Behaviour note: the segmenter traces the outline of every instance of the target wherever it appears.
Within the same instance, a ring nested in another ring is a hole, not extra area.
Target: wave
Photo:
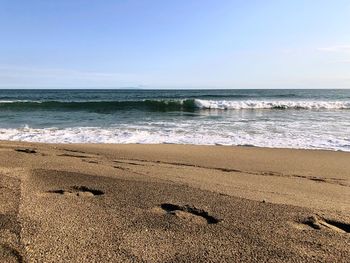
[[[350,101],[323,101],[291,100],[210,100],[196,99],[168,100],[165,99],[161,100],[145,100],[123,101],[32,101],[4,100],[0,101],[0,110],[28,111],[31,110],[66,111],[88,111],[105,113],[123,110],[166,111],[185,111],[208,110],[248,110],[271,109],[281,109],[279,110],[296,109],[318,110],[327,109],[350,109]]]
[[[37,110],[60,111],[88,111],[105,113],[123,110],[135,110],[158,111],[192,111],[196,109],[196,106],[193,100],[137,100],[135,101],[11,101],[0,101],[0,110],[14,110],[18,111]]]
[[[233,133],[226,130],[217,129],[215,124],[202,130],[194,125],[183,125],[176,128],[161,128],[157,125],[118,125],[118,127],[81,127],[59,128],[55,127],[45,128],[32,128],[28,126],[20,128],[0,128],[0,140],[23,141],[49,143],[108,143],[127,144],[131,143],[150,144],[184,144],[207,145],[240,145],[249,146],[287,148],[316,149],[337,150],[350,152],[350,143],[349,139],[339,137],[337,134],[331,135],[327,134],[321,135],[317,135],[312,128],[310,129],[306,128],[302,131],[290,129],[282,136],[266,128],[266,126],[255,126],[258,132],[252,133],[246,130],[237,129]],[[172,122],[168,125],[174,126]]]
[[[197,107],[204,109],[215,109],[226,110],[233,109],[231,110],[252,109],[316,109],[314,110],[323,109],[350,109],[350,101],[298,101],[294,100],[286,101],[281,100],[279,101],[264,101],[256,100],[238,101],[220,100],[222,101],[210,100],[195,100]]]

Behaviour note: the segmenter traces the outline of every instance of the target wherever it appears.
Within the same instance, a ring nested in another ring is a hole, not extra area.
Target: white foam
[[[230,109],[234,110],[247,109],[270,109],[274,108],[291,109],[350,109],[350,101],[315,101],[299,100],[301,101],[293,100],[256,100],[247,100],[243,101],[233,100],[204,100],[196,99],[195,103],[198,108],[207,109],[213,109],[226,110]]]
[[[189,122],[176,125],[177,128],[159,127],[165,123],[147,125],[122,125],[118,127],[103,128],[99,127],[51,128],[44,128],[38,129],[27,127],[16,129],[0,129],[0,140],[24,141],[50,143],[118,143],[123,144],[130,143],[153,144],[165,143],[180,144],[213,145],[250,145],[264,147],[293,148],[314,149],[324,149],[350,151],[350,137],[341,137],[324,133],[316,133],[312,130],[308,133],[308,127],[302,130],[290,130],[291,126],[280,130],[278,133],[273,133],[265,126],[257,126],[253,127],[254,132],[250,132],[240,129],[232,131],[226,129],[222,130],[215,127],[211,129],[204,125],[195,126],[195,124]]]
[[[26,102],[38,102],[36,101],[22,100],[0,100],[0,105],[1,103],[6,104],[8,104],[21,102],[25,103]]]

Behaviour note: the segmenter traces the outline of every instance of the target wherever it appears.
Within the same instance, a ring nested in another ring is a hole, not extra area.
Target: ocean
[[[143,90],[139,89],[121,90],[83,90],[0,90],[0,140],[23,141],[53,143],[158,143],[212,145],[238,145],[286,148],[320,149],[350,151],[350,90]]]

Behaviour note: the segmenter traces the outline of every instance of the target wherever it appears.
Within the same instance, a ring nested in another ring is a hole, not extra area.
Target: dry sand
[[[65,145],[0,142],[0,262],[350,262],[350,153],[321,151],[273,149],[242,147],[162,145]]]

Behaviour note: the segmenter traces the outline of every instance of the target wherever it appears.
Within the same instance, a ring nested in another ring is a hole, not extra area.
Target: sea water
[[[139,89],[121,90],[0,90],[0,140],[24,141],[54,143],[163,143],[209,145],[243,145],[267,147],[320,149],[350,151],[350,90],[143,90]]]

